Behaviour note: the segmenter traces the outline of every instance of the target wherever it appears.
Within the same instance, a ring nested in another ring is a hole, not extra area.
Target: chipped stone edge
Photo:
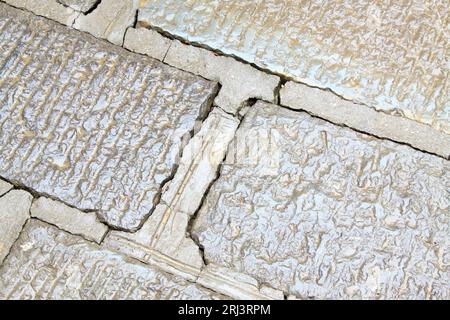
[[[380,112],[364,105],[356,104],[350,101],[340,98],[334,94],[317,88],[313,88],[300,83],[289,81],[280,89],[280,102],[281,106],[296,110],[304,111],[338,125],[344,125],[354,130],[408,145],[421,151],[431,153],[449,159],[450,157],[450,136],[429,126],[403,117],[395,116]]]

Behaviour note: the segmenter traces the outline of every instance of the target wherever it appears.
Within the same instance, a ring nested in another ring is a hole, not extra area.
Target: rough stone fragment
[[[210,51],[196,47],[183,44],[175,39],[170,47],[164,60],[168,64],[176,67],[202,76],[206,78],[220,82],[222,86],[220,91],[214,102],[214,104],[235,115],[248,99],[253,98],[262,99],[271,102],[275,102],[275,90],[278,85],[280,80],[278,76],[269,75],[254,68],[249,65],[239,62],[234,59],[229,57],[219,56]]]
[[[56,23],[12,8],[6,5],[0,5],[0,63],[3,67],[0,72],[0,175],[11,181],[16,181],[41,193],[47,194],[81,210],[96,210],[105,222],[118,228],[136,230],[150,213],[158,200],[162,184],[173,175],[186,138],[195,127],[196,122],[206,116],[217,88],[217,84],[165,65],[156,60],[132,53]]]
[[[78,17],[79,13],[68,7],[66,7],[59,3],[54,0],[38,0],[40,1],[32,0],[2,0],[11,5],[16,7],[25,9],[30,11],[37,15],[43,16],[69,26],[71,26],[76,18]]]
[[[19,239],[14,245],[8,258],[0,269],[0,299],[118,299],[122,300],[135,299],[147,300],[152,299],[219,299],[223,297],[197,285],[163,272],[156,268],[127,259],[118,254],[102,248],[79,237],[69,234],[43,222],[31,219],[24,229]]]
[[[82,31],[88,32],[94,36],[99,38],[103,38],[117,45],[123,45],[124,35],[127,28],[133,25],[135,19],[136,11],[138,8],[139,0],[129,0],[125,1],[109,0],[103,0],[94,11],[86,15],[80,15],[76,20],[73,27]]]
[[[87,239],[100,243],[108,230],[106,226],[98,221],[95,212],[83,212],[74,208],[72,208],[60,202],[45,197],[41,197],[34,201],[30,210],[31,216],[55,225],[60,228],[73,234],[80,235]]]
[[[450,134],[449,105],[448,46],[449,39],[445,31],[448,27],[448,15],[450,4],[449,0],[423,1],[390,1],[376,2],[369,0],[342,0],[334,1],[312,0],[290,1],[268,0],[264,1],[220,0],[156,0],[148,2],[139,12],[138,23],[150,25],[192,42],[196,42],[238,57],[262,67],[315,87],[328,88],[342,96],[394,114],[400,114],[412,120],[426,124]]]
[[[13,184],[12,186],[9,182],[8,184],[7,182],[0,179],[0,196],[4,195],[6,193],[13,188]]]
[[[388,138],[396,141],[405,143],[422,150],[437,154],[446,158],[450,157],[450,135],[434,129],[426,125],[402,117],[390,115],[382,112],[377,112],[372,108],[354,103],[340,98],[330,92],[289,81],[280,90],[280,104],[295,109],[303,110],[338,124],[344,124],[352,128],[375,135],[379,137]]]
[[[124,47],[132,51],[139,53],[148,55],[153,58],[163,61],[164,58],[171,44],[170,40],[164,37],[155,31],[142,28],[134,29],[136,28],[129,28],[125,34]]]
[[[204,249],[206,261],[242,272],[278,290],[303,298],[383,298],[450,299],[450,271],[449,267],[450,247],[450,199],[447,194],[450,183],[450,163],[444,159],[417,151],[406,146],[358,133],[347,128],[336,126],[302,112],[296,112],[258,101],[247,113],[232,143],[218,180],[213,184],[194,223],[192,234]]]
[[[99,0],[58,0],[56,1],[60,3],[77,11],[80,11],[84,13],[88,11],[94,7]]]
[[[216,176],[219,166],[225,155],[229,143],[233,137],[239,121],[216,107],[204,122],[199,132],[195,134],[183,151],[183,155],[174,178],[164,188],[160,203],[140,230],[132,234],[124,232],[109,232],[104,241],[105,245],[145,262],[151,261],[174,273],[178,273],[193,280],[197,278],[203,263],[198,246],[186,235],[190,218],[197,210],[207,189]]]
[[[3,262],[15,240],[17,239],[24,224],[29,217],[29,210],[31,205],[32,197],[30,194],[22,190],[12,190],[0,198],[0,264]]]

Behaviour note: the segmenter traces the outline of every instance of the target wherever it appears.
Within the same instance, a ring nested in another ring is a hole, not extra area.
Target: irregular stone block
[[[151,212],[158,201],[161,187],[172,176],[186,139],[194,129],[196,122],[206,116],[217,89],[217,84],[160,63],[156,60],[138,55],[49,21],[1,4],[0,9],[0,25],[3,29],[0,38],[0,62],[3,67],[0,72],[0,175],[12,181],[16,181],[41,193],[47,194],[81,210],[96,210],[105,222],[120,229],[136,230]]]
[[[173,273],[177,273],[195,281],[200,273],[203,263],[198,247],[187,234],[188,230],[189,220],[199,207],[204,195],[212,181],[216,178],[219,166],[224,158],[229,143],[233,137],[239,121],[220,109],[215,107],[203,124],[199,132],[195,134],[184,149],[180,164],[174,177],[164,188],[160,203],[141,229],[134,234],[114,231],[108,233],[104,241],[105,245],[145,262],[151,262]]]
[[[303,298],[323,298],[450,299],[450,271],[449,267],[450,247],[450,225],[448,188],[450,181],[450,163],[444,159],[416,151],[410,147],[379,139],[331,124],[302,112],[296,112],[258,101],[246,114],[232,142],[218,180],[213,184],[193,225],[192,235],[204,249],[206,261],[252,276],[257,280],[283,292]]]
[[[0,196],[4,195],[6,193],[13,188],[13,184],[12,186],[9,182],[8,184],[7,182],[0,179]]]
[[[436,129],[450,133],[449,77],[448,72],[448,37],[441,35],[448,23],[441,14],[450,12],[450,1],[438,0],[429,5],[425,2],[397,1],[374,2],[370,0],[308,1],[253,1],[231,0],[226,1],[196,0],[191,1],[175,0],[155,0],[147,2],[144,8],[139,11],[138,23],[150,25],[192,42],[196,42],[238,57],[262,67],[315,87],[328,88],[350,100],[354,100],[393,114],[399,114],[409,119],[430,125]]]
[[[153,58],[163,61],[171,44],[170,40],[164,37],[155,31],[142,28],[134,29],[136,28],[129,28],[125,34],[124,47],[134,52],[148,55]]]
[[[0,270],[0,299],[118,299],[122,300],[129,299],[151,300],[162,299],[219,299],[224,297],[174,275],[170,275],[161,271],[156,268],[127,259],[118,254],[104,249],[81,238],[62,231],[52,226],[31,218]]]
[[[103,38],[115,44],[120,46],[123,44],[124,36],[127,28],[133,25],[139,4],[139,0],[129,0],[125,1],[109,0],[103,0],[94,11],[86,15],[80,15],[76,20],[73,27],[82,31],[88,32],[94,36],[99,38]]]
[[[245,102],[251,98],[262,99],[271,102],[275,102],[275,91],[280,81],[279,77],[267,74],[256,69],[246,64],[239,62],[234,59],[229,57],[219,56],[210,51],[196,47],[183,44],[175,39],[168,51],[164,62],[176,67],[202,76],[208,79],[220,82],[222,86],[220,92],[213,103],[229,113],[235,114],[244,106]]]
[[[29,217],[29,210],[31,205],[32,197],[30,194],[22,190],[12,190],[0,198],[0,265],[9,252],[11,247],[18,237],[26,221]]]
[[[72,208],[60,202],[45,197],[41,197],[34,201],[30,210],[31,216],[52,224],[64,230],[76,235],[80,235],[87,239],[100,243],[108,230],[106,226],[98,221],[95,212],[83,212],[74,208]]]
[[[80,11],[84,13],[90,10],[96,5],[99,0],[58,0],[56,1],[60,3],[77,11]]]
[[[354,103],[340,98],[330,92],[289,81],[280,90],[280,104],[295,109],[303,110],[331,121],[337,124],[343,124],[352,128],[384,138],[388,138],[396,141],[405,143],[422,150],[442,156],[446,158],[450,157],[450,135],[434,129],[428,126],[408,119],[403,117],[395,116],[373,110],[372,108]]]

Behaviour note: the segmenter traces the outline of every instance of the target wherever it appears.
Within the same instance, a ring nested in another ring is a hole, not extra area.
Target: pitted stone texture
[[[29,210],[31,205],[32,197],[30,194],[22,190],[13,190],[0,198],[0,265],[7,255],[14,242],[18,237],[23,226],[30,215]]]
[[[33,219],[27,224],[18,241],[14,244],[13,249],[0,270],[0,299],[140,299],[144,300],[155,299],[216,299],[223,297],[200,286],[163,272],[153,267],[128,260],[120,255],[104,249],[81,238],[64,232],[52,226]]]
[[[86,12],[93,8],[99,1],[100,0],[58,0],[56,1],[60,3],[77,11]]]
[[[13,188],[13,184],[12,186],[11,184],[4,181],[0,179],[0,196],[4,195],[7,192]]]
[[[51,22],[2,5],[0,9],[0,64],[2,68],[0,72],[0,175],[58,199],[80,209],[97,210],[106,222],[119,228],[135,230],[150,212],[158,198],[162,183],[171,177],[183,145],[183,141],[194,128],[197,119],[204,117],[217,88],[216,84],[170,67],[155,60],[134,54]]]
[[[209,192],[193,226],[193,234],[204,248],[205,260],[245,273],[274,288],[304,298],[425,298],[450,299],[450,223],[448,190],[450,183],[450,166],[448,161],[392,142],[375,138],[333,125],[304,113],[292,111],[264,103],[257,103],[247,113],[238,131],[218,179]],[[266,133],[270,134],[269,146],[273,149],[261,148],[253,139],[260,134],[264,142]]]
[[[201,0],[188,1],[176,0],[150,0],[139,14],[139,22],[159,28],[193,42],[197,42],[248,61],[316,87],[330,88],[340,95],[392,113],[399,113],[410,119],[430,125],[450,134],[449,74],[447,49],[449,39],[446,33],[450,4],[448,0],[426,1],[391,1],[375,2],[368,0],[311,1]]]

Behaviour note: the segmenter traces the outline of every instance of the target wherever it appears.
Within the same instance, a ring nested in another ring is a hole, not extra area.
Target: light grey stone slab
[[[450,133],[450,120],[448,61],[448,37],[442,34],[448,23],[442,14],[450,12],[450,2],[446,0],[429,2],[394,1],[374,2],[370,0],[344,0],[334,1],[310,0],[289,1],[269,0],[265,1],[219,0],[155,0],[146,2],[145,7],[139,11],[138,23],[150,25],[192,42],[199,43],[256,64],[261,67],[315,87],[328,88],[346,98],[429,125],[440,131]]]
[[[172,41],[164,37],[155,31],[142,28],[129,28],[125,34],[124,47],[134,52],[148,55],[153,58],[163,61],[164,57],[165,57],[170,46]]]
[[[11,247],[18,237],[21,231],[23,226],[30,215],[29,211],[31,204],[32,198],[31,194],[21,190],[12,190],[0,198],[0,265],[9,252]]]
[[[331,124],[302,112],[296,112],[258,101],[247,113],[232,142],[218,180],[213,184],[193,225],[192,234],[203,248],[207,263],[219,265],[252,276],[259,282],[300,298],[323,298],[448,299],[450,295],[450,271],[449,267],[450,247],[450,199],[448,195],[450,180],[450,165],[448,161],[390,141],[379,139]]]
[[[80,11],[84,13],[92,9],[96,5],[99,0],[56,0],[57,2],[73,9],[77,11]]]
[[[36,200],[33,203],[30,210],[31,216],[52,224],[63,230],[67,231],[73,234],[80,235],[87,239],[100,243],[108,230],[107,226],[99,222],[95,213],[96,212],[83,212],[74,208],[72,208],[60,202],[45,197],[41,197]]]
[[[105,39],[117,45],[123,45],[124,35],[127,28],[133,25],[139,4],[139,0],[128,0],[124,1],[110,0],[102,0],[102,1],[93,12],[86,15],[80,15],[75,21],[72,27],[89,33],[96,37]]]
[[[136,299],[145,300],[168,299],[220,299],[224,297],[200,286],[187,281],[179,277],[165,273],[154,267],[130,260],[116,253],[106,250],[79,237],[69,234],[43,222],[32,219],[27,224],[19,239],[15,244],[10,254],[0,269],[0,299],[81,299],[85,300],[98,299]]]
[[[0,179],[0,196],[4,195],[6,193],[13,188],[13,185],[7,182]]]
[[[81,210],[97,210],[103,221],[115,227],[135,231],[150,213],[159,198],[161,186],[172,176],[184,144],[197,122],[206,116],[217,89],[217,84],[165,65],[156,60],[136,54],[53,22],[0,4],[0,62],[2,67],[0,74],[0,175],[11,181],[16,181],[41,193],[49,195]]]
[[[382,112],[377,112],[372,108],[354,103],[340,98],[330,92],[289,81],[280,90],[280,104],[295,109],[303,110],[338,124],[342,124],[358,130],[384,138],[388,138],[396,141],[408,144],[418,149],[426,151],[448,158],[450,157],[450,135],[420,123],[403,117],[390,115]]]

